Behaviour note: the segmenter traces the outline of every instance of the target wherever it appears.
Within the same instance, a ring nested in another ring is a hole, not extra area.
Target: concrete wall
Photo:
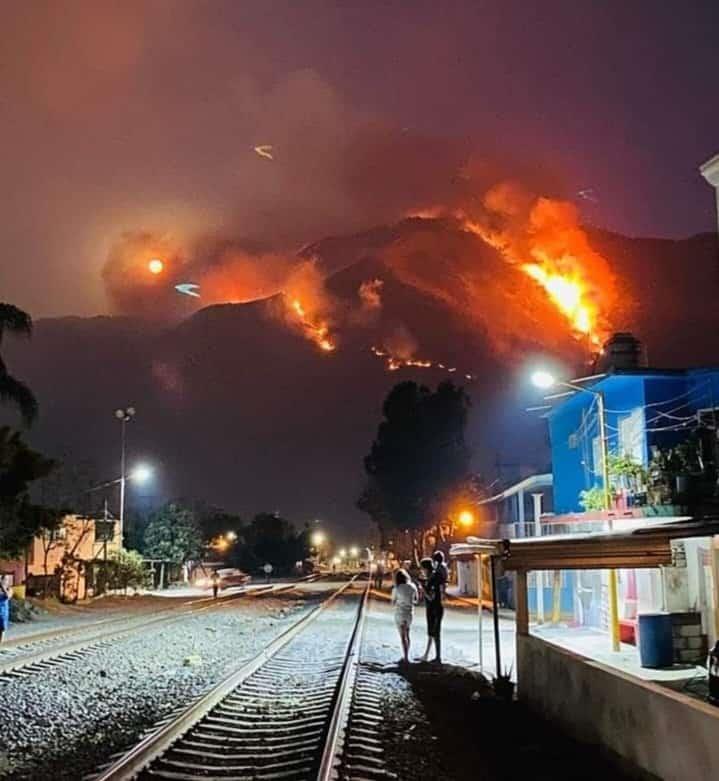
[[[630,763],[666,781],[716,781],[719,777],[719,709],[649,682],[642,681],[534,637],[517,635],[518,694],[531,708],[560,724],[578,739],[603,745]]]

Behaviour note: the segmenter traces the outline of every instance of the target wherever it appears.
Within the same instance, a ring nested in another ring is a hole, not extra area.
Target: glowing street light
[[[351,558],[356,559],[359,554],[359,550],[356,546],[352,546],[349,551]]]
[[[459,513],[458,520],[461,525],[466,527],[471,526],[474,522],[474,514],[469,510],[464,510]]]
[[[532,384],[536,387],[545,390],[549,389],[557,384],[557,380],[551,372],[539,369],[532,373],[531,380]]]
[[[153,468],[146,464],[139,464],[129,474],[128,478],[134,482],[140,484],[147,482],[153,476]]]
[[[159,275],[164,269],[164,264],[162,260],[158,258],[152,258],[148,263],[148,270],[154,275]]]
[[[237,540],[237,533],[234,531],[228,531],[225,536],[228,541],[233,542]]]
[[[314,532],[311,538],[311,542],[314,547],[319,547],[324,543],[326,539],[326,535],[320,531]]]
[[[343,548],[338,551],[338,554],[341,559],[343,559],[347,557],[347,550]]]

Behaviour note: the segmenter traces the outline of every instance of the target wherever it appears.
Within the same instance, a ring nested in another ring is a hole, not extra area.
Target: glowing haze
[[[517,316],[519,308],[531,309],[548,346],[553,346],[552,330],[557,331],[556,317],[547,313],[551,310],[562,317],[564,333],[573,333],[588,355],[598,350],[611,328],[617,300],[617,282],[609,261],[592,248],[573,204],[538,194],[515,181],[501,182],[481,191],[481,185],[467,180],[445,205],[414,209],[415,223],[404,242],[390,242],[377,252],[388,268],[402,280],[442,301],[457,317],[479,324],[499,352],[528,339],[526,318]],[[341,329],[364,326],[379,309],[393,304],[382,295],[383,279],[364,280],[349,311],[326,290],[324,279],[328,270],[321,257],[297,253],[250,251],[237,240],[206,236],[185,247],[147,231],[125,235],[111,251],[104,273],[109,298],[116,311],[160,318],[181,316],[201,306],[222,303],[245,303],[278,297],[271,310],[288,326],[300,333],[324,353],[338,349]],[[405,366],[451,370],[437,360],[417,355],[418,346],[405,337],[401,349],[391,343],[396,333],[372,351],[392,370]],[[198,285],[200,298],[178,302],[174,286],[185,282]],[[511,269],[523,273],[536,292],[516,299],[517,282]],[[456,232],[473,235],[480,244],[466,244]],[[507,268],[497,267],[493,251],[502,259]]]

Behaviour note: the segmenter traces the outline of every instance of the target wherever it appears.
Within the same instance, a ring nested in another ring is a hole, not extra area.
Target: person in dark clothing
[[[378,560],[375,569],[374,588],[378,590],[382,590],[385,572],[384,568],[384,564],[382,560]]]
[[[219,589],[220,581],[219,573],[216,571],[214,571],[211,579],[212,583],[213,598],[217,599]]]
[[[442,593],[442,600],[446,595],[446,588],[449,577],[449,569],[445,561],[445,556],[443,552],[438,550],[432,556],[432,560],[434,564],[434,568],[437,578],[441,585]]]
[[[421,574],[426,612],[427,624],[427,644],[425,652],[419,661],[427,662],[433,642],[435,649],[434,663],[441,664],[441,624],[444,610],[442,601],[444,588],[443,573],[437,571],[431,558],[425,558],[420,561]]]

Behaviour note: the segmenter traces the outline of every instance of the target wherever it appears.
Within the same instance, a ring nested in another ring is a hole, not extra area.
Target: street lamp
[[[318,548],[325,542],[326,538],[325,534],[320,531],[314,532],[311,538],[311,542],[314,547]]]
[[[126,466],[126,424],[135,417],[136,411],[133,406],[129,406],[123,409],[121,408],[116,409],[114,414],[116,418],[121,424],[121,466],[120,489],[120,549],[124,549],[124,520],[125,498]]]
[[[146,464],[139,464],[128,474],[128,479],[139,484],[147,482],[153,476],[153,468]]]
[[[570,382],[558,379],[549,371],[540,369],[533,373],[531,379],[534,385],[543,390],[547,390],[557,385],[592,395],[597,400],[597,407],[601,456],[601,464],[603,487],[603,501],[605,510],[611,510],[608,456],[606,415],[604,395],[602,391],[597,390]],[[615,652],[620,650],[617,586],[617,579],[616,570],[612,569],[609,572],[609,605],[612,648]],[[613,524],[609,519],[610,530]]]
[[[237,540],[237,533],[234,531],[228,531],[225,536],[226,537],[228,541],[233,542]]]
[[[354,546],[352,547],[351,547],[349,552],[352,559],[357,559],[358,555],[359,555],[359,551],[358,547]]]
[[[474,514],[469,510],[464,510],[459,513],[458,520],[461,525],[467,527],[472,525],[474,521]]]
[[[127,474],[127,479],[140,484],[145,482],[152,477],[153,472],[153,468],[146,464],[138,464]],[[121,491],[123,484],[123,476],[116,479],[104,482],[98,485],[86,489],[84,493],[90,493],[119,484],[121,485]],[[105,500],[105,522],[108,518],[107,500]],[[121,532],[120,536],[121,548],[122,546],[122,531],[123,527],[121,521],[120,528]],[[123,506],[121,503],[121,518],[124,517]],[[124,493],[122,497],[124,502]]]

